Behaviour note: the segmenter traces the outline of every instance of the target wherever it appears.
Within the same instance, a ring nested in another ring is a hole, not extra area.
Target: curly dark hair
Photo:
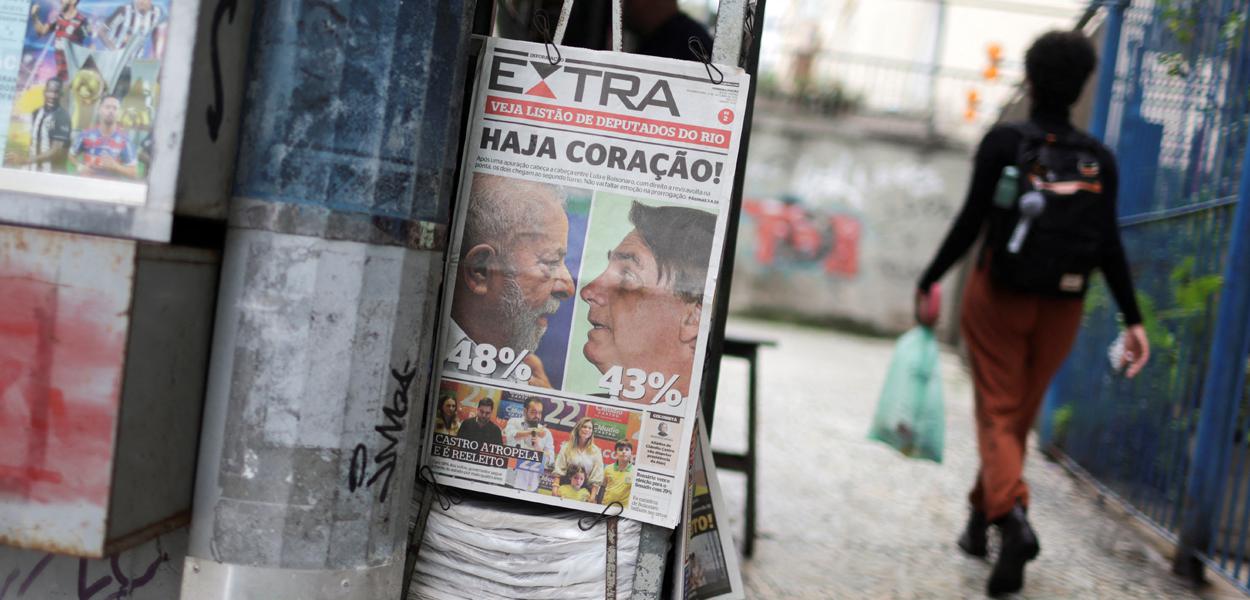
[[[1077,101],[1085,84],[1097,65],[1097,54],[1093,45],[1086,36],[1078,31],[1052,31],[1042,35],[1030,46],[1025,55],[1026,74],[1032,87],[1032,98],[1035,104],[1066,108]]]

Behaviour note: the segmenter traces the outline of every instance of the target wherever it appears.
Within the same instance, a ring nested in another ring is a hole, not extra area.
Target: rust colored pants
[[[991,283],[987,268],[977,268],[972,275],[962,298],[961,331],[968,347],[975,388],[975,412],[978,448],[981,464],[976,484],[969,497],[973,507],[984,512],[991,521],[1007,514],[1016,503],[1028,506],[1029,490],[1023,479],[1023,468],[1028,434],[1050,381],[1070,350],[1078,331],[1082,315],[1082,301],[1075,299],[1053,298],[998,289]]]

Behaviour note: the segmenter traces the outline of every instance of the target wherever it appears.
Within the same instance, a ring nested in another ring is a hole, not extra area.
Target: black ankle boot
[[[966,553],[972,556],[983,558],[987,556],[987,532],[988,524],[985,513],[973,508],[965,529],[958,541],[958,546]]]
[[[1024,508],[1017,505],[1006,515],[993,523],[999,530],[1002,537],[1001,549],[988,583],[987,591],[989,596],[994,597],[1018,591],[1023,587],[1025,564],[1038,556],[1040,548],[1035,532],[1028,523]]]

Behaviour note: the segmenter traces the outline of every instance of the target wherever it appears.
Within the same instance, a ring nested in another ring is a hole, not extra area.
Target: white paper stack
[[[430,511],[408,598],[433,600],[543,598],[560,600],[601,599],[606,597],[608,554],[606,521],[601,521],[588,531],[583,531],[578,524],[588,514],[568,511],[555,512],[540,506],[477,500],[467,500],[445,511],[436,505]],[[641,523],[618,518],[616,556],[616,598],[630,598],[641,536]]]

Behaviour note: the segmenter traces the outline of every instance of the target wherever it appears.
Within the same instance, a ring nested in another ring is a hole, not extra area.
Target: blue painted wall
[[[446,223],[448,198],[438,193],[440,178],[449,176],[454,163],[445,152],[421,152],[422,148],[442,149],[455,137],[460,91],[453,78],[457,62],[465,60],[463,43],[464,0],[381,1],[377,0],[268,0],[257,5],[235,195],[275,202],[319,206],[338,212]]]

